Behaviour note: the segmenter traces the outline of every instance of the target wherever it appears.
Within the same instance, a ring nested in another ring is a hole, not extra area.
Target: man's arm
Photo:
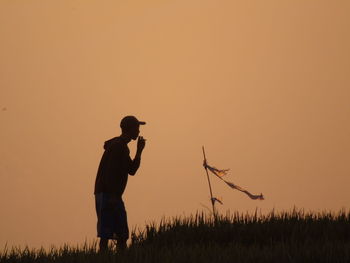
[[[146,140],[141,136],[138,137],[137,146],[137,150],[134,158],[131,162],[129,173],[131,175],[135,175],[140,165],[142,152],[145,146],[145,144]]]

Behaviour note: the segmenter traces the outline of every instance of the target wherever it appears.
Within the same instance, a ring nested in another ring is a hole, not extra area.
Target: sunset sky
[[[134,115],[148,123],[140,129],[147,142],[140,169],[135,177],[130,178],[124,197],[127,209],[130,229],[166,217],[187,215],[210,206],[208,188],[201,146],[205,146],[209,163],[219,168],[231,168],[226,179],[256,194],[264,193],[266,201],[253,201],[241,192],[231,189],[217,178],[211,177],[215,196],[222,197],[224,205],[218,207],[220,212],[232,211],[251,212],[257,209],[264,213],[273,210],[290,210],[294,206],[314,211],[350,209],[350,0],[251,0],[103,0],[0,0],[0,251],[6,244],[36,247],[69,243],[75,244],[96,238],[96,219],[93,190],[97,168],[102,154],[104,141],[120,134],[119,121],[126,115]],[[131,153],[135,153],[135,142],[130,142]]]

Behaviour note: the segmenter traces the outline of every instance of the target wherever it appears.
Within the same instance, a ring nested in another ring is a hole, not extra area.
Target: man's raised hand
[[[146,142],[146,140],[141,136],[138,137],[137,146],[137,151],[142,152],[145,146]]]

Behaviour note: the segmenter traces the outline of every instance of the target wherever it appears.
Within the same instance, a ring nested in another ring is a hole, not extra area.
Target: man
[[[127,185],[128,175],[135,175],[140,165],[141,157],[142,152],[145,146],[145,139],[140,135],[139,126],[147,123],[140,121],[135,116],[126,116],[121,121],[120,125],[122,132],[120,136],[111,139],[105,142],[104,147],[105,151],[100,162],[95,183],[95,188],[94,192],[97,217],[97,232],[100,239],[99,247],[101,252],[108,249],[108,239],[117,240],[117,249],[123,249],[127,247],[126,243],[129,236],[129,231],[127,221],[127,216],[122,197],[124,191]],[[127,145],[130,141],[137,139],[137,149],[136,154],[133,160],[129,156],[130,151]]]

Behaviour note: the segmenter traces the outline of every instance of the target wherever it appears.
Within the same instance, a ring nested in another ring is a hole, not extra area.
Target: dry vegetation
[[[276,213],[272,212],[267,215],[243,215],[237,213],[217,216],[216,220],[210,216],[200,213],[190,217],[180,217],[162,220],[161,222],[147,225],[143,231],[133,231],[131,245],[126,251],[120,252],[111,249],[108,253],[101,255],[97,253],[97,247],[96,243],[82,245],[77,247],[65,246],[48,250],[41,249],[37,250],[27,248],[23,249],[13,248],[2,251],[0,255],[0,262],[120,262],[217,262],[350,262],[350,212],[343,211],[336,213],[309,213],[294,210],[290,212]]]

